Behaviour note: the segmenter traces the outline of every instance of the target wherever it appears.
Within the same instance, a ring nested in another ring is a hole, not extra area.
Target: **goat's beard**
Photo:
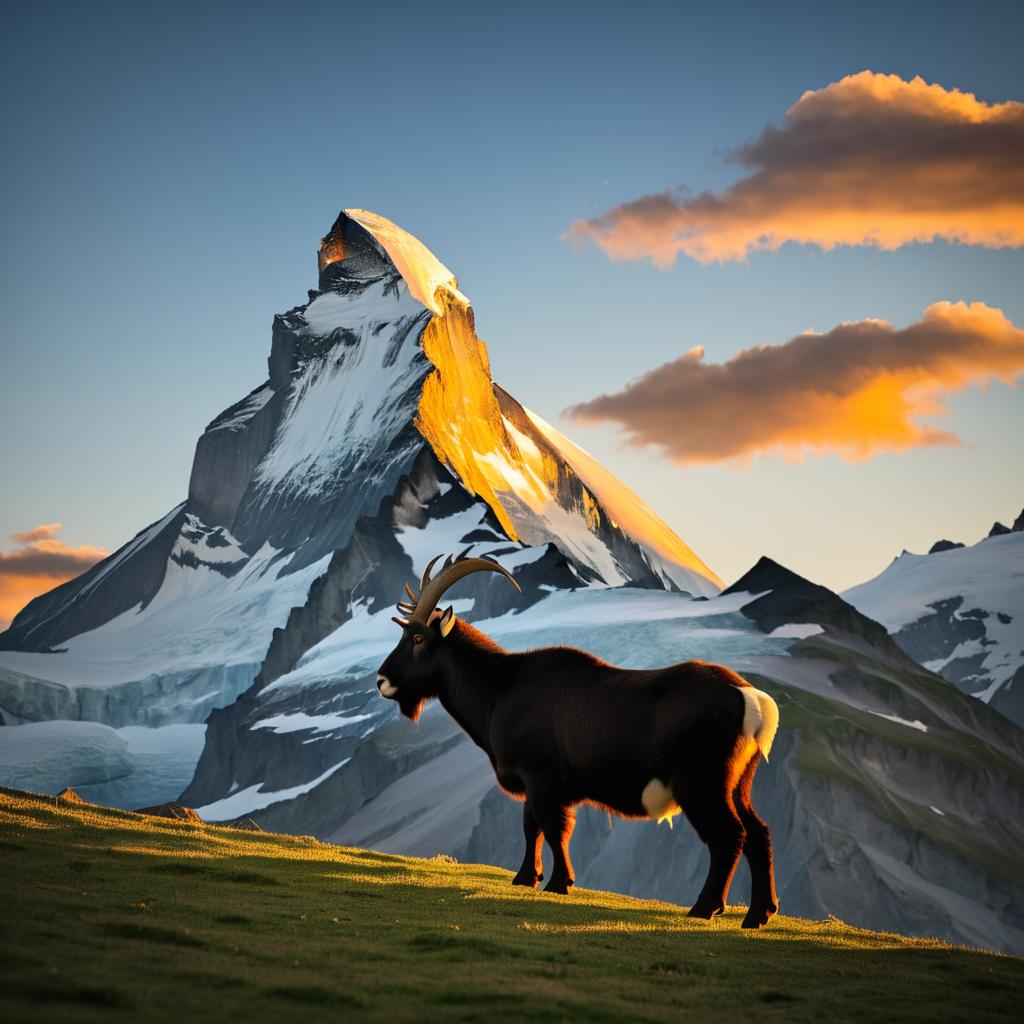
[[[426,702],[426,698],[403,698],[400,694],[398,698],[399,707],[401,714],[414,722],[418,722],[424,706]]]

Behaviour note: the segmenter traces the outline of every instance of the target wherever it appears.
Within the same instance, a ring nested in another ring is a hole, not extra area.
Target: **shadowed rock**
[[[170,818],[200,824],[204,823],[194,809],[174,802],[166,802],[148,807],[136,809],[135,813],[148,816]]]

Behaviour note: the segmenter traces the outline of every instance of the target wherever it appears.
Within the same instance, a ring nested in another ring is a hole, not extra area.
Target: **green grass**
[[[0,1019],[7,1021],[300,1021],[304,1020],[613,1021],[715,1020],[727,1014],[729,1021],[964,1021],[1012,1019],[1024,989],[1024,960],[851,928],[841,923],[779,917],[759,934],[740,931],[741,908],[711,923],[691,922],[677,906],[582,890],[567,899],[513,888],[506,871],[332,847],[313,840],[202,826],[0,790],[0,856],[3,908],[0,920]]]

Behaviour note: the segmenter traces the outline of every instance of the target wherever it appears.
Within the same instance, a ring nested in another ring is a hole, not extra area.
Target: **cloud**
[[[578,244],[589,238],[615,260],[646,258],[665,269],[682,253],[703,263],[741,259],[754,250],[774,250],[789,241],[829,248],[839,245],[868,245],[886,249],[941,239],[998,248],[1024,245],[1024,104],[1016,102],[989,104],[970,94],[913,79],[864,71],[815,91],[808,91],[787,111],[782,128],[767,127],[760,136],[732,152],[728,158],[749,173],[723,192],[691,195],[682,186],[627,202],[591,220],[576,220],[564,236]]]
[[[84,572],[109,553],[105,550],[88,544],[72,548],[54,536],[62,528],[60,523],[41,525],[27,531],[13,534],[10,538],[19,546],[14,550],[0,553],[0,629],[5,628],[17,612],[33,598]]]
[[[20,544],[30,544],[36,541],[46,539],[52,538],[62,529],[62,524],[58,523],[40,525],[29,530],[11,535],[11,539]]]
[[[1024,370],[1024,334],[998,309],[981,304],[939,302],[927,308],[921,320],[901,330],[880,319],[842,323],[823,334],[804,333],[781,345],[749,347],[722,364],[707,364],[699,347],[629,383],[622,391],[573,406],[566,414],[582,424],[617,423],[624,429],[626,443],[636,447],[655,446],[680,465],[732,461],[744,464],[757,455],[779,456],[797,462],[812,454],[836,453],[848,461],[862,461],[884,452],[900,452],[914,447],[961,444],[957,435],[920,420],[944,415],[943,396],[971,385],[1001,380],[1012,384]]]

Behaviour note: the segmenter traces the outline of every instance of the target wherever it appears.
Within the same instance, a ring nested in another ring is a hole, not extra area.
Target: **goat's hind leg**
[[[525,843],[525,850],[522,865],[513,880],[513,885],[527,886],[533,888],[544,878],[541,855],[543,840],[543,836],[539,824],[528,803],[524,803],[523,824]]]
[[[708,919],[725,912],[729,888],[744,847],[745,830],[733,804],[732,795],[721,780],[698,783],[694,780],[685,784],[673,783],[673,790],[676,794],[685,793],[684,799],[680,802],[688,818],[702,840],[709,848],[710,864],[707,878],[699,895],[689,912],[689,916]]]
[[[774,879],[773,852],[769,827],[756,813],[749,798],[754,775],[761,758],[760,752],[755,752],[739,781],[734,794],[734,804],[746,831],[743,851],[750,867],[751,879],[751,895],[749,909],[742,923],[743,928],[756,929],[762,927],[778,912],[779,906]]]

